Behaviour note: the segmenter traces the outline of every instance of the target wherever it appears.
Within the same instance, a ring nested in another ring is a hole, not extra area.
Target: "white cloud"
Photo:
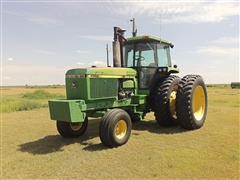
[[[66,66],[58,66],[48,65],[28,64],[5,64],[2,69],[3,81],[3,85],[23,85],[27,84],[32,85],[36,85],[57,84],[64,84],[64,76],[67,70],[71,69],[72,68],[76,68],[75,64],[71,66],[70,65]]]
[[[75,64],[79,65],[84,68],[91,67],[91,66],[104,67],[106,66],[106,62],[97,60],[96,61],[92,60],[88,60],[89,62],[90,63],[78,62]]]
[[[206,47],[201,47],[195,52],[199,53],[203,53],[213,55],[215,56],[218,55],[220,56],[225,55],[233,57],[233,56],[237,57],[238,55],[239,49],[237,48],[222,47],[216,46],[204,46]]]
[[[46,55],[54,55],[57,53],[52,51],[41,49],[37,49],[33,51],[39,54]]]
[[[29,21],[40,25],[62,25],[64,24],[63,21],[56,19],[48,17],[31,17],[26,19]]]
[[[77,37],[80,37],[78,38],[91,40],[100,41],[112,41],[113,36],[112,38],[112,36],[98,35],[81,35]]]
[[[152,17],[155,23],[191,23],[196,24],[194,23],[215,22],[220,22],[232,16],[239,16],[239,11],[240,13],[238,2],[219,2],[215,1],[211,2],[198,1],[194,2],[195,1],[173,1],[168,2],[164,1],[164,2],[151,1],[139,2],[134,1],[132,2],[124,2],[117,4],[113,4],[113,8],[109,10],[114,14],[131,17],[138,16],[147,16]]]
[[[64,84],[65,77],[65,73],[70,69],[85,67],[88,67],[92,65],[96,65],[98,67],[106,67],[106,63],[102,61],[95,61],[93,62],[88,64],[80,62],[76,63],[82,67],[76,67],[76,64],[62,66],[52,65],[27,64],[4,64],[2,69],[0,69],[0,72],[3,76],[3,84],[1,84],[5,86],[8,85],[26,85],[24,84],[33,85],[38,85],[59,84]]]
[[[89,54],[90,52],[86,50],[76,50],[77,53],[82,54]]]
[[[97,66],[106,66],[106,63],[102,61],[94,61],[87,64],[90,66],[94,65]]]
[[[30,13],[26,11],[18,12],[7,10],[6,9],[6,13],[9,15],[18,16],[16,17],[21,17],[30,22],[32,22],[36,24],[43,25],[62,25],[65,23],[62,20],[55,18],[43,16],[35,15],[37,14]]]
[[[234,59],[239,57],[239,39],[236,37],[221,37],[221,38],[214,40],[209,41],[205,46],[202,46],[198,48],[195,52],[196,53],[203,54],[211,56],[227,56],[229,60],[230,58]]]
[[[6,60],[11,61],[15,60],[11,57],[10,57]]]
[[[81,66],[85,66],[85,63],[81,62],[77,62],[76,64]]]
[[[3,76],[4,81],[5,80],[8,80],[12,78],[9,76]]]
[[[238,45],[239,42],[239,38],[237,37],[222,37],[220,38],[209,42],[209,44],[217,44],[220,45],[218,44],[225,45]]]
[[[192,50],[189,54],[185,54],[185,56],[179,57],[181,56],[176,57],[178,58],[179,66],[181,70],[181,76],[188,74],[199,74],[203,76],[207,83],[229,83],[232,81],[239,81],[239,65],[240,61],[239,56],[240,51],[239,50],[238,39],[237,37],[225,36],[227,37],[223,37],[216,39],[210,40],[198,48]]]

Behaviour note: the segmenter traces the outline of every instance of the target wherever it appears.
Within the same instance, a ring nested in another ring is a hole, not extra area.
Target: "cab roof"
[[[142,41],[156,41],[158,42],[167,44],[173,47],[173,44],[170,42],[164,39],[159,37],[160,36],[145,35],[141,36],[138,36],[127,38],[127,43],[132,43]]]

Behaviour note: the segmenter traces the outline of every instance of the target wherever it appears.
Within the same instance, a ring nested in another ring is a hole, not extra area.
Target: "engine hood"
[[[131,68],[107,67],[95,67],[93,68],[85,68],[71,69],[66,72],[66,77],[76,76],[83,77],[102,77],[115,78],[117,77],[122,78],[127,77],[125,78],[131,77],[135,77],[137,73],[135,72],[137,71]]]

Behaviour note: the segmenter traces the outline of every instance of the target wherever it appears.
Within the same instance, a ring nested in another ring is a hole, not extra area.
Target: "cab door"
[[[136,69],[137,69],[139,84],[139,89],[149,89],[151,82],[152,79],[156,72],[158,68],[158,59],[156,51],[156,43],[152,42],[153,43],[138,43],[137,46],[135,53],[135,60],[134,64]]]
[[[142,89],[149,89],[151,82],[152,79],[156,72],[158,68],[157,44],[157,42],[152,41],[154,42],[139,42],[131,44],[126,45],[124,48],[125,67],[130,67],[136,69],[138,77],[139,87],[137,88]]]

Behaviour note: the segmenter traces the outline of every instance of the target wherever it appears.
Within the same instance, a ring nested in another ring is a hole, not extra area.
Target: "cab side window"
[[[168,49],[170,49],[166,46],[164,46],[159,44],[157,45],[158,47],[157,49],[158,57],[159,62],[158,63],[161,68],[161,66],[163,67],[168,66],[169,62],[168,61],[169,57],[168,59],[168,52],[169,54]]]

